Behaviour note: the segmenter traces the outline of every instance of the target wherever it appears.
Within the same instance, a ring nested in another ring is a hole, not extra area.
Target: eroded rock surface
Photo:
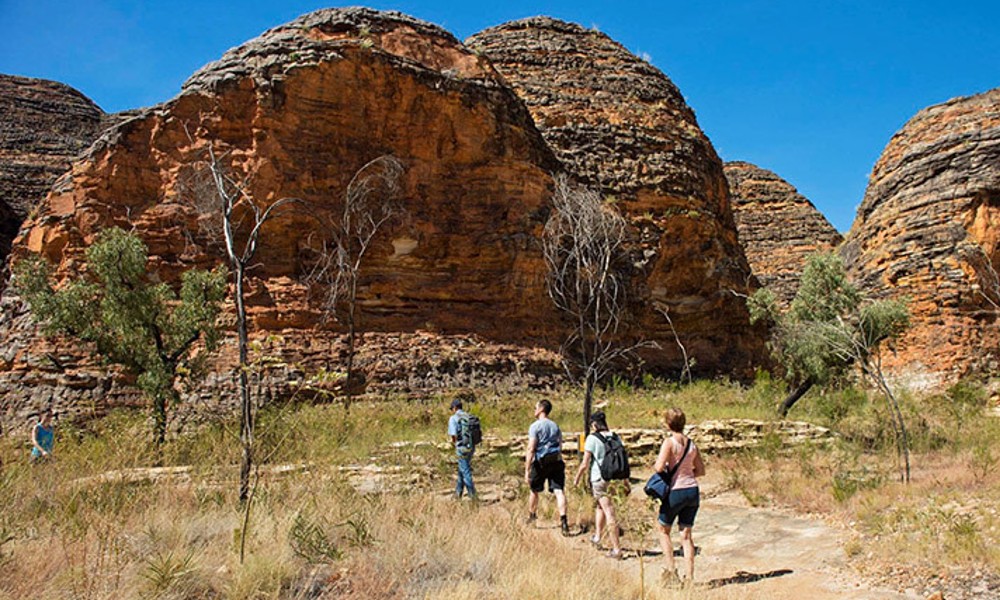
[[[98,106],[75,89],[57,82],[10,75],[0,75],[0,264],[5,261],[21,224],[32,210],[44,197],[55,180],[69,168],[71,161],[90,145],[100,131],[104,113]]]
[[[761,284],[774,292],[783,306],[788,306],[798,290],[799,279],[808,256],[813,253],[834,250],[842,241],[842,237],[808,199],[775,173],[746,162],[726,162],[724,167],[730,190],[732,208],[741,243],[753,272]]]
[[[291,196],[303,201],[267,226],[248,287],[249,312],[258,333],[279,333],[272,352],[304,372],[340,368],[339,355],[331,356],[342,334],[322,316],[317,293],[311,295],[302,281],[318,238],[328,230],[327,219],[339,214],[344,188],[357,169],[377,156],[393,153],[404,165],[402,199],[408,215],[376,241],[363,268],[359,298],[361,326],[370,331],[470,335],[491,342],[532,344],[555,338],[557,322],[544,288],[544,266],[538,242],[551,189],[550,173],[559,167],[522,103],[490,65],[442,29],[397,13],[347,9],[318,11],[271,30],[224,55],[192,76],[177,99],[124,117],[57,184],[34,218],[27,221],[13,253],[39,252],[55,264],[60,276],[79,272],[83,251],[101,230],[113,225],[134,228],[150,247],[151,269],[163,280],[176,282],[182,270],[218,264],[222,249],[201,229],[185,177],[193,163],[204,159],[210,142],[240,176],[249,173],[251,194],[264,203]],[[58,411],[123,403],[131,390],[114,383],[74,344],[41,340],[16,300],[9,293],[0,332],[6,351],[0,364],[0,412],[15,422],[34,407],[55,401]],[[232,399],[234,347],[227,343],[214,370],[221,375],[199,392],[225,403]]]
[[[920,111],[891,139],[873,170],[867,191],[842,251],[851,272],[865,289],[882,297],[909,297],[913,326],[899,344],[898,353],[886,359],[898,374],[907,375],[914,385],[933,386],[949,382],[968,372],[995,372],[1000,365],[1000,331],[997,320],[1000,291],[997,278],[1000,252],[1000,88],[981,94],[952,100]]]
[[[720,159],[675,85],[663,73],[600,32],[542,16],[500,25],[470,37],[465,43],[488,57],[524,100],[545,138],[573,176],[615,200],[634,226],[636,241],[637,295],[643,304],[633,333],[668,341],[655,353],[658,360],[665,354],[677,369],[684,364],[666,319],[655,308],[667,309],[679,336],[699,369],[739,374],[763,355],[760,336],[749,328],[745,305],[732,291],[746,292],[751,273],[738,243]]]

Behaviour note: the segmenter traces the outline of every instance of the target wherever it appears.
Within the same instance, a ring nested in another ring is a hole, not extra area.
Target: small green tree
[[[898,337],[910,324],[905,300],[869,300],[849,281],[841,258],[832,252],[811,255],[803,272],[799,289],[788,311],[784,314],[778,310],[775,295],[766,289],[758,290],[749,300],[751,322],[767,319],[773,323],[771,346],[774,356],[783,366],[792,391],[780,407],[782,417],[814,385],[828,383],[844,375],[855,366],[874,383],[885,399],[892,415],[892,423],[897,442],[897,449],[904,465],[902,479],[909,482],[910,470],[907,432],[898,401],[882,370],[881,353],[886,341]]]
[[[54,287],[49,263],[35,254],[14,265],[14,283],[47,335],[65,334],[95,345],[97,353],[108,362],[120,365],[136,377],[137,385],[151,403],[153,419],[153,440],[158,448],[165,440],[167,405],[180,399],[176,385],[182,372],[191,370],[197,360],[192,351],[198,341],[203,340],[207,350],[213,350],[218,339],[216,323],[226,291],[227,271],[222,267],[210,271],[190,270],[183,273],[179,293],[166,284],[154,282],[147,271],[147,247],[136,235],[118,228],[102,231],[95,244],[86,250],[86,266],[83,275],[65,281],[58,289]]]

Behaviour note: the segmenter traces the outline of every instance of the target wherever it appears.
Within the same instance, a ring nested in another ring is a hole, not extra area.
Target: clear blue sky
[[[489,26],[540,13],[599,28],[637,54],[644,55],[678,85],[724,160],[746,160],[777,172],[812,200],[841,232],[849,228],[873,164],[892,135],[921,107],[1000,86],[1000,1],[783,0],[767,1],[656,0],[647,2],[566,0],[557,2],[412,0],[405,2],[373,2],[372,8],[395,9],[441,25],[461,39]],[[191,1],[58,0],[0,0],[0,72],[58,80],[76,87],[109,112],[153,104],[172,98],[189,74],[236,45],[301,14],[332,5],[297,0]]]

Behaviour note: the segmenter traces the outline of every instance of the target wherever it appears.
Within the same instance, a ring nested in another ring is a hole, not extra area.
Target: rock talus
[[[535,17],[501,25],[471,36],[465,43],[489,58],[526,103],[543,135],[573,177],[615,201],[632,225],[635,236],[636,295],[642,305],[631,333],[663,341],[661,349],[644,357],[661,363],[667,356],[675,369],[684,365],[669,323],[656,308],[667,310],[676,332],[700,370],[738,374],[747,370],[764,356],[760,333],[750,328],[744,302],[734,292],[745,293],[751,281],[750,269],[738,243],[721,162],[680,93],[667,76],[602,33],[546,17]]]
[[[874,167],[866,193],[842,251],[852,275],[867,290],[881,297],[909,297],[913,325],[899,344],[895,354],[886,358],[888,366],[899,375],[909,375],[914,385],[936,386],[973,372],[995,372],[1000,366],[1000,333],[997,320],[1000,297],[997,274],[1000,263],[1000,88],[977,95],[955,99],[920,111],[890,141]]]
[[[742,161],[726,162],[724,167],[730,190],[732,208],[741,243],[753,273],[760,283],[774,292],[783,306],[787,307],[797,292],[799,280],[807,258],[811,253],[834,251],[842,241],[842,237],[809,200],[802,195],[791,185],[773,172]]]

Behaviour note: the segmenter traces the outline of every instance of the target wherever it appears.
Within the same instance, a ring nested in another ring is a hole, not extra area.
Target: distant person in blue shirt
[[[33,461],[50,458],[54,443],[53,413],[51,409],[47,409],[41,416],[39,420],[32,429],[31,439],[33,447],[32,446],[31,457]]]
[[[473,499],[477,498],[471,466],[471,460],[474,453],[474,445],[468,435],[462,429],[468,427],[468,420],[469,414],[463,410],[462,400],[456,399],[451,402],[452,415],[449,419],[448,432],[455,448],[458,461],[458,469],[455,493],[456,500],[461,498],[466,489],[469,497]]]
[[[539,493],[543,491],[546,480],[550,491],[556,496],[562,534],[569,535],[567,519],[567,504],[564,492],[565,478],[565,464],[562,459],[561,452],[562,435],[559,426],[548,417],[553,407],[548,400],[542,400],[537,403],[534,413],[536,420],[529,428],[528,439],[525,461],[525,479],[530,488],[528,524],[533,523],[537,518],[536,512],[539,499]]]

